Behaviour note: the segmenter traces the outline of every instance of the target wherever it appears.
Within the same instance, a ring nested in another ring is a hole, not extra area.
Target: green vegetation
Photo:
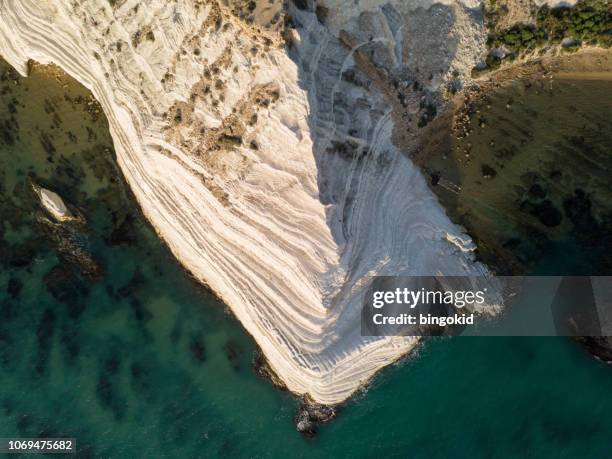
[[[487,40],[489,48],[501,48],[505,50],[505,56],[490,54],[486,59],[486,71],[498,68],[504,59],[510,60],[548,45],[559,45],[565,40],[564,47],[570,49],[577,49],[582,43],[607,47],[612,46],[612,6],[608,0],[581,0],[574,7],[565,6],[550,8],[544,5],[536,12],[534,24],[517,24],[507,29],[500,30],[497,25],[501,17],[509,12],[507,6],[496,0],[488,0],[485,9],[485,20],[489,33]],[[473,70],[477,73],[483,70]]]
[[[242,136],[227,134],[223,133],[219,138],[217,143],[219,147],[228,150],[233,149],[242,145]]]
[[[487,43],[490,47],[503,47],[515,53],[520,53],[521,51],[534,49],[538,46],[544,44],[548,36],[546,32],[543,28],[530,25],[517,25],[499,34],[490,34]]]
[[[294,4],[297,8],[301,10],[305,10],[308,8],[308,4],[306,0],[292,0]]]
[[[428,123],[434,119],[437,114],[437,109],[436,104],[432,101],[428,100],[420,102],[421,115],[417,124],[419,128],[425,127]]]
[[[612,7],[610,3],[604,0],[581,1],[573,8],[566,7],[551,9],[543,6],[537,13],[537,24],[546,31],[550,40],[554,43],[560,42],[565,38],[583,41],[589,44],[610,47],[612,43]]]
[[[501,65],[502,59],[496,55],[488,54],[485,60],[486,68],[485,70],[493,70],[499,68]]]

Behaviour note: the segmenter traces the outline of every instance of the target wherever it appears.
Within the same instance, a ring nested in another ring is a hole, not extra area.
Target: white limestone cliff
[[[420,172],[391,140],[405,128],[395,124],[400,109],[390,103],[383,78],[418,78],[432,92],[452,74],[466,78],[483,47],[484,37],[477,3],[446,2],[432,7],[430,0],[328,1],[324,26],[313,12],[290,7],[294,28],[284,32],[294,38],[288,50],[281,39],[282,5],[259,1],[254,13],[233,10],[214,1],[0,0],[0,54],[25,75],[28,60],[56,64],[92,91],[106,113],[120,167],[145,214],[180,262],[219,295],[258,343],[270,365],[290,390],[326,404],[342,402],[380,369],[409,352],[418,341],[414,338],[365,338],[360,336],[360,307],[365,288],[375,275],[479,275],[487,272],[465,248],[472,243],[460,228],[450,222]],[[419,100],[403,101],[407,119],[417,115]]]

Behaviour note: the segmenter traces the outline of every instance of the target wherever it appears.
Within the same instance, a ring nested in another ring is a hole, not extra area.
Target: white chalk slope
[[[390,142],[393,126],[387,102],[363,78],[353,60],[353,51],[338,44],[339,28],[367,31],[388,48],[392,67],[414,58],[404,20],[415,7],[429,7],[428,1],[366,2],[328,2],[330,26],[324,28],[311,12],[296,12],[295,46],[289,53],[280,43],[278,33],[257,31],[212,2],[119,0],[114,8],[107,0],[0,0],[0,54],[24,74],[29,60],[56,64],[91,90],[107,115],[120,166],[145,214],[182,264],[223,299],[262,349],[272,368],[291,390],[330,405],[346,399],[379,369],[400,357],[416,345],[413,338],[364,338],[360,336],[360,306],[365,286],[374,275],[447,274],[477,274],[486,270],[473,262],[469,239],[446,216],[417,169]],[[436,61],[446,58],[449,72],[456,70],[463,75],[474,62],[482,40],[482,29],[469,15],[473,5],[453,4],[440,13],[461,32],[446,31],[447,37],[426,37]]]

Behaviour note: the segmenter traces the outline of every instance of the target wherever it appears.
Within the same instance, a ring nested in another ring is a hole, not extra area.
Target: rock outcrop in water
[[[318,424],[330,421],[337,415],[335,408],[310,402],[307,400],[302,400],[300,407],[295,419],[296,429],[306,437],[313,437],[317,434]]]
[[[39,197],[42,207],[56,220],[60,222],[72,220],[74,217],[68,209],[62,199],[57,193],[39,186],[33,185],[34,190]]]
[[[375,275],[486,275],[486,268],[474,262],[469,239],[448,219],[417,168],[403,155],[436,112],[439,86],[451,80],[460,85],[475,64],[485,42],[479,4],[470,0],[432,5],[431,1],[330,1],[315,6],[300,0],[286,10],[280,2],[231,2],[229,7],[215,1],[76,1],[0,0],[0,54],[25,75],[30,60],[58,65],[92,91],[107,116],[119,164],[144,213],[184,266],[217,293],[228,305],[262,349],[271,368],[289,389],[326,405],[345,400],[377,371],[408,352],[418,341],[414,338],[365,338],[360,335],[360,306],[365,289]]]

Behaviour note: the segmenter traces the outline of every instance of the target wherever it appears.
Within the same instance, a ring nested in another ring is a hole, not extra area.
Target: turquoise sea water
[[[3,63],[0,68],[0,211],[2,224],[0,243],[0,437],[76,437],[80,457],[144,458],[249,457],[273,458],[296,457],[609,457],[612,453],[612,371],[565,338],[463,338],[431,339],[413,356],[382,372],[367,389],[346,403],[335,420],[322,426],[314,439],[303,438],[293,427],[298,401],[254,373],[251,363],[257,348],[238,323],[211,294],[188,277],[141,217],[113,162],[112,147],[104,119],[86,91],[59,73],[37,68],[28,79],[18,78]],[[29,179],[55,190],[87,217],[87,227],[73,227],[67,235],[45,222],[29,184]],[[100,279],[85,277],[82,266],[60,242],[67,239],[90,255],[104,271]]]

